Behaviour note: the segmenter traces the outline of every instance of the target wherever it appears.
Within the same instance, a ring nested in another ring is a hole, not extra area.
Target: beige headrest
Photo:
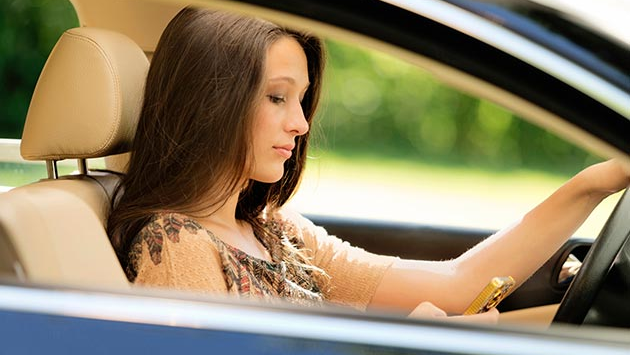
[[[149,65],[147,58],[137,44],[122,34],[98,28],[74,28],[65,32],[54,47],[43,69],[34,92],[28,112],[21,143],[21,155],[28,160],[57,160],[101,157],[128,151],[134,135],[142,102],[144,84]]]

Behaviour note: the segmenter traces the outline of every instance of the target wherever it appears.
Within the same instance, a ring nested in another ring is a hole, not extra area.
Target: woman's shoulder
[[[151,215],[149,221],[141,230],[139,234],[143,238],[164,240],[165,238],[173,242],[180,242],[180,237],[184,232],[195,235],[204,228],[193,218],[179,213],[171,212],[160,212]]]
[[[218,288],[223,290],[224,283],[221,268],[221,260],[215,239],[211,238],[203,226],[192,217],[183,214],[170,212],[152,213],[149,220],[137,235],[131,247],[129,255],[129,262],[125,271],[130,281],[155,286],[165,286],[206,291]]]
[[[192,234],[197,234],[199,231],[204,229],[204,227],[192,217],[187,215],[175,212],[159,212],[152,215],[149,223],[145,227],[160,229],[162,231],[170,238],[177,239],[182,230]]]
[[[269,230],[275,234],[281,234],[295,236],[302,236],[305,231],[310,230],[313,225],[312,222],[293,209],[283,207],[269,211],[265,211],[262,216],[263,223]]]
[[[145,242],[147,246],[152,259],[155,264],[159,264],[161,260],[161,252],[165,245],[169,243],[178,243],[188,236],[195,236],[205,229],[199,223],[189,216],[173,212],[160,212],[152,214],[149,221],[139,232],[136,243],[140,243]]]
[[[282,235],[288,237],[288,239],[294,242],[299,241],[298,244],[302,244],[308,249],[317,249],[317,245],[326,239],[328,234],[326,230],[313,224],[313,222],[296,211],[287,207],[282,207],[272,211],[266,211],[264,220],[269,229],[277,235]]]
[[[296,228],[300,229],[309,228],[313,225],[312,222],[295,210],[289,207],[283,207],[272,210],[266,210],[263,215],[263,220],[267,223],[274,223],[287,228]]]

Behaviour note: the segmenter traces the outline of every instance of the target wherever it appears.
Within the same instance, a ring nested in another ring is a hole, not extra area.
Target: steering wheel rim
[[[617,204],[586,256],[579,271],[567,290],[554,317],[553,322],[557,322],[573,324],[582,324],[597,295],[605,280],[606,276],[614,262],[615,258],[630,235],[630,195],[626,190]]]

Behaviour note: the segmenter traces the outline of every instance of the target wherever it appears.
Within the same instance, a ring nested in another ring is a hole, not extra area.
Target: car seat
[[[119,180],[119,175],[113,172],[88,170],[86,159],[102,157],[128,152],[134,135],[142,99],[144,83],[149,65],[147,58],[139,46],[126,36],[107,30],[86,27],[70,29],[63,34],[51,52],[38,81],[29,107],[21,144],[21,154],[25,160],[45,160],[49,178],[8,191],[0,196],[0,270],[29,282],[83,286],[128,288],[129,284],[111,246],[104,228],[113,191]],[[56,160],[77,159],[79,174],[58,177]]]

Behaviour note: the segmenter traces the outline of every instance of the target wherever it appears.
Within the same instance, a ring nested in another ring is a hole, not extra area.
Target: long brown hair
[[[308,134],[297,137],[294,155],[285,162],[285,173],[277,183],[269,184],[250,180],[244,189],[241,182],[250,167],[253,115],[261,96],[266,53],[270,45],[283,36],[293,37],[300,43],[307,57],[310,86],[302,102],[303,113],[310,125],[318,105],[324,61],[323,46],[317,37],[280,27],[267,21],[223,12],[186,7],[167,26],[157,46],[147,78],[143,105],[127,171],[115,193],[108,222],[108,233],[123,267],[127,266],[129,249],[132,241],[153,214],[160,211],[172,211],[191,215],[219,207],[235,192],[241,189],[236,218],[250,223],[256,232],[263,233],[258,217],[265,208],[275,208],[284,204],[297,187],[305,164]]]

